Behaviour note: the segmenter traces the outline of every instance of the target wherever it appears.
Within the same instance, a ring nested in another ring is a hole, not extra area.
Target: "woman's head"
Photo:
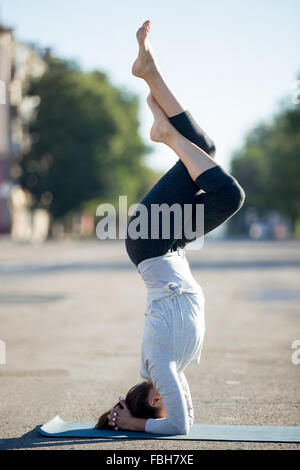
[[[144,381],[132,387],[127,393],[125,400],[128,407],[131,413],[134,417],[147,419],[152,418],[162,418],[166,417],[166,412],[161,395],[158,392],[151,381]],[[101,429],[112,429],[108,424],[108,417],[109,411],[100,416],[96,428]],[[119,402],[116,406],[122,406]]]

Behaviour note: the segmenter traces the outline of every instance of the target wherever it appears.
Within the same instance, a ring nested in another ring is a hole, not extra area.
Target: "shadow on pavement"
[[[38,295],[29,293],[10,292],[8,293],[4,292],[0,292],[0,304],[22,304],[20,305],[29,304],[44,303],[48,304],[50,302],[54,302],[66,299],[66,295],[51,295],[47,294],[43,295],[43,294]]]
[[[135,266],[131,263],[123,261],[125,262],[114,262],[93,263],[74,263],[64,264],[42,265],[37,264],[8,267],[0,267],[0,276],[6,276],[10,275],[23,274],[39,275],[45,273],[71,271],[82,271],[129,270],[136,270]],[[289,260],[259,260],[215,261],[195,261],[189,260],[190,266],[191,268],[201,270],[250,270],[284,268],[300,268],[300,260],[296,259],[291,259]],[[54,301],[58,299],[50,299]]]
[[[67,438],[49,438],[45,436],[41,436],[38,431],[41,426],[36,426],[35,428],[22,436],[18,438],[0,439],[0,450],[23,449],[35,449],[48,447],[65,446],[71,446],[81,444],[85,444],[105,443],[116,442],[116,439],[97,439],[95,438],[91,439],[79,438],[81,439]],[[118,442],[126,441],[129,439],[118,439]]]

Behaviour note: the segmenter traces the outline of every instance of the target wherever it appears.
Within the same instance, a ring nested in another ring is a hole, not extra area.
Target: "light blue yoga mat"
[[[91,438],[140,439],[168,439],[177,440],[230,441],[267,442],[300,442],[300,427],[276,426],[261,426],[229,425],[194,424],[191,429],[189,435],[179,435],[173,436],[152,434],[139,432],[106,430],[100,430],[94,429],[95,423],[72,423],[64,422],[58,415],[52,420],[38,429],[39,433],[45,436],[52,437],[74,437]]]

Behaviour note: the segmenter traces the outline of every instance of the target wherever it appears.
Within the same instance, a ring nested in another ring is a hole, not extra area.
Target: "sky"
[[[152,143],[148,137],[153,117],[145,102],[149,91],[147,86],[141,79],[131,76],[131,67],[137,53],[136,30],[144,20],[150,19],[152,23],[150,39],[165,79],[184,107],[190,111],[203,129],[212,137],[216,144],[218,161],[228,170],[232,153],[241,146],[247,132],[262,120],[267,121],[278,111],[282,100],[290,100],[293,84],[300,74],[300,0],[200,0],[127,0],[48,0],[0,0],[0,23],[14,29],[16,40],[35,43],[42,47],[51,47],[53,54],[68,59],[75,59],[85,71],[97,69],[106,72],[112,83],[138,95],[140,99],[140,132],[146,144],[153,146],[153,152],[146,157],[147,164],[157,170],[168,170],[178,158],[167,147],[159,143]]]

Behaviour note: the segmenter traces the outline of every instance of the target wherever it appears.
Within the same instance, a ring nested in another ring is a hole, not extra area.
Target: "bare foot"
[[[143,24],[138,30],[136,34],[137,40],[139,45],[139,49],[138,56],[134,63],[132,67],[132,74],[138,77],[146,79],[147,75],[155,73],[158,69],[155,60],[153,51],[150,45],[147,37],[150,30],[150,20],[146,20]]]
[[[147,103],[151,110],[154,118],[154,122],[150,132],[150,137],[152,141],[158,142],[167,143],[170,137],[176,130],[169,121],[166,114],[160,107],[156,101],[153,95],[150,93],[147,98]]]

